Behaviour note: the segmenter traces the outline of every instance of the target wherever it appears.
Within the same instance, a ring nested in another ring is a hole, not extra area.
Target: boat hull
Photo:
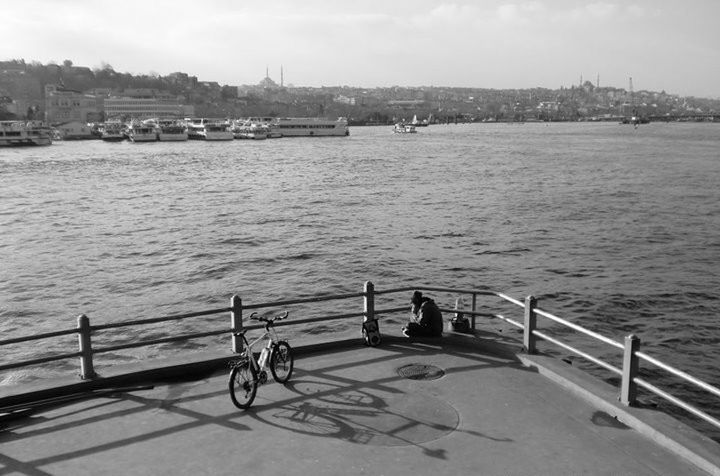
[[[349,135],[347,121],[343,119],[332,120],[313,118],[279,118],[270,124],[270,132],[269,137],[323,137],[332,136],[339,137]]]
[[[160,132],[158,135],[158,140],[162,142],[168,142],[187,141],[189,137],[187,133],[167,133]]]
[[[44,146],[52,144],[52,131],[41,123],[33,121],[26,122],[18,121],[5,121],[0,123],[0,147],[31,146]]]

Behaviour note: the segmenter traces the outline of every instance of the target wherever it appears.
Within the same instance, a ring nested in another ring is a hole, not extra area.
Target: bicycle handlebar
[[[264,322],[271,324],[276,321],[282,320],[287,318],[290,312],[286,311],[278,316],[267,318],[268,317],[257,316],[257,312],[253,312],[249,317],[252,321],[253,320]]]

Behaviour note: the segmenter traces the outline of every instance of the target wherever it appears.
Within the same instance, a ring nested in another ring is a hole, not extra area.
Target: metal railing
[[[624,405],[634,405],[637,400],[637,388],[641,387],[720,429],[720,420],[670,394],[639,377],[640,360],[650,364],[694,386],[715,396],[720,397],[719,389],[640,351],[640,339],[633,335],[627,336],[622,344],[538,308],[536,298],[529,296],[523,302],[502,293],[484,290],[428,286],[409,286],[380,290],[376,290],[371,282],[366,282],[362,292],[321,296],[244,305],[239,295],[232,296],[229,307],[191,313],[97,325],[91,325],[87,316],[79,315],[76,328],[22,337],[0,340],[0,347],[75,334],[78,338],[78,351],[0,365],[0,371],[32,366],[50,362],[80,357],[80,377],[85,380],[97,377],[94,367],[93,355],[120,350],[229,334],[234,352],[241,348],[237,333],[244,328],[242,316],[244,310],[284,307],[302,304],[362,298],[364,303],[363,309],[355,312],[328,315],[289,321],[278,322],[277,326],[294,325],[357,318],[365,320],[376,320],[381,315],[408,312],[409,306],[376,308],[376,296],[385,296],[419,290],[458,295],[468,295],[472,298],[470,308],[459,308],[457,299],[454,309],[441,308],[441,311],[469,316],[470,328],[476,329],[476,317],[499,319],[513,326],[523,330],[523,348],[529,354],[537,353],[537,340],[542,339],[585,359],[621,377],[621,385],[619,399]],[[95,348],[92,344],[92,335],[100,332],[124,327],[137,326],[222,314],[230,313],[230,328],[183,334],[154,339],[150,339]],[[538,329],[538,316],[542,317],[592,338],[622,352],[623,366],[618,368],[588,353],[574,347]],[[478,297],[495,297],[524,308],[523,323],[496,313],[478,310]],[[249,329],[258,329],[263,326],[258,324],[245,327]]]

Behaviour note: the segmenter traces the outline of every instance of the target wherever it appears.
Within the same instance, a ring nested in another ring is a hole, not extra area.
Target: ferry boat
[[[125,126],[119,122],[111,122],[103,124],[99,129],[101,134],[101,140],[108,142],[117,142],[124,141],[127,137],[125,130]]]
[[[224,122],[211,120],[204,118],[194,118],[185,120],[187,128],[188,138],[192,140],[223,141],[221,140],[233,140],[234,136],[229,124]]]
[[[193,140],[204,140],[205,136],[204,119],[200,118],[185,118],[185,124],[188,135],[188,139]]]
[[[335,120],[318,118],[278,118],[269,123],[270,131],[270,137],[298,137],[321,136],[345,136],[349,135],[348,123],[346,118],[339,118]]]
[[[230,129],[229,124],[220,122],[214,122],[205,124],[205,140],[210,141],[218,141],[233,140],[234,138],[233,132]]]
[[[0,121],[0,146],[27,146],[50,145],[52,144],[53,131],[41,121]]]
[[[188,134],[187,127],[183,124],[177,121],[159,121],[157,136],[159,141],[187,141],[189,137]]]
[[[151,125],[145,124],[135,124],[130,127],[128,134],[129,139],[133,142],[153,142],[157,141],[157,131],[155,127]]]
[[[267,139],[271,128],[265,124],[251,123],[243,123],[233,127],[233,134],[235,139],[241,139],[262,140]]]

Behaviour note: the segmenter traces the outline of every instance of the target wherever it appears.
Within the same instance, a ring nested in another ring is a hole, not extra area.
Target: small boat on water
[[[407,133],[417,133],[415,125],[402,123],[398,123],[394,125],[393,130],[394,133],[406,134]]]
[[[54,131],[41,121],[0,121],[0,146],[28,146],[51,145]]]

